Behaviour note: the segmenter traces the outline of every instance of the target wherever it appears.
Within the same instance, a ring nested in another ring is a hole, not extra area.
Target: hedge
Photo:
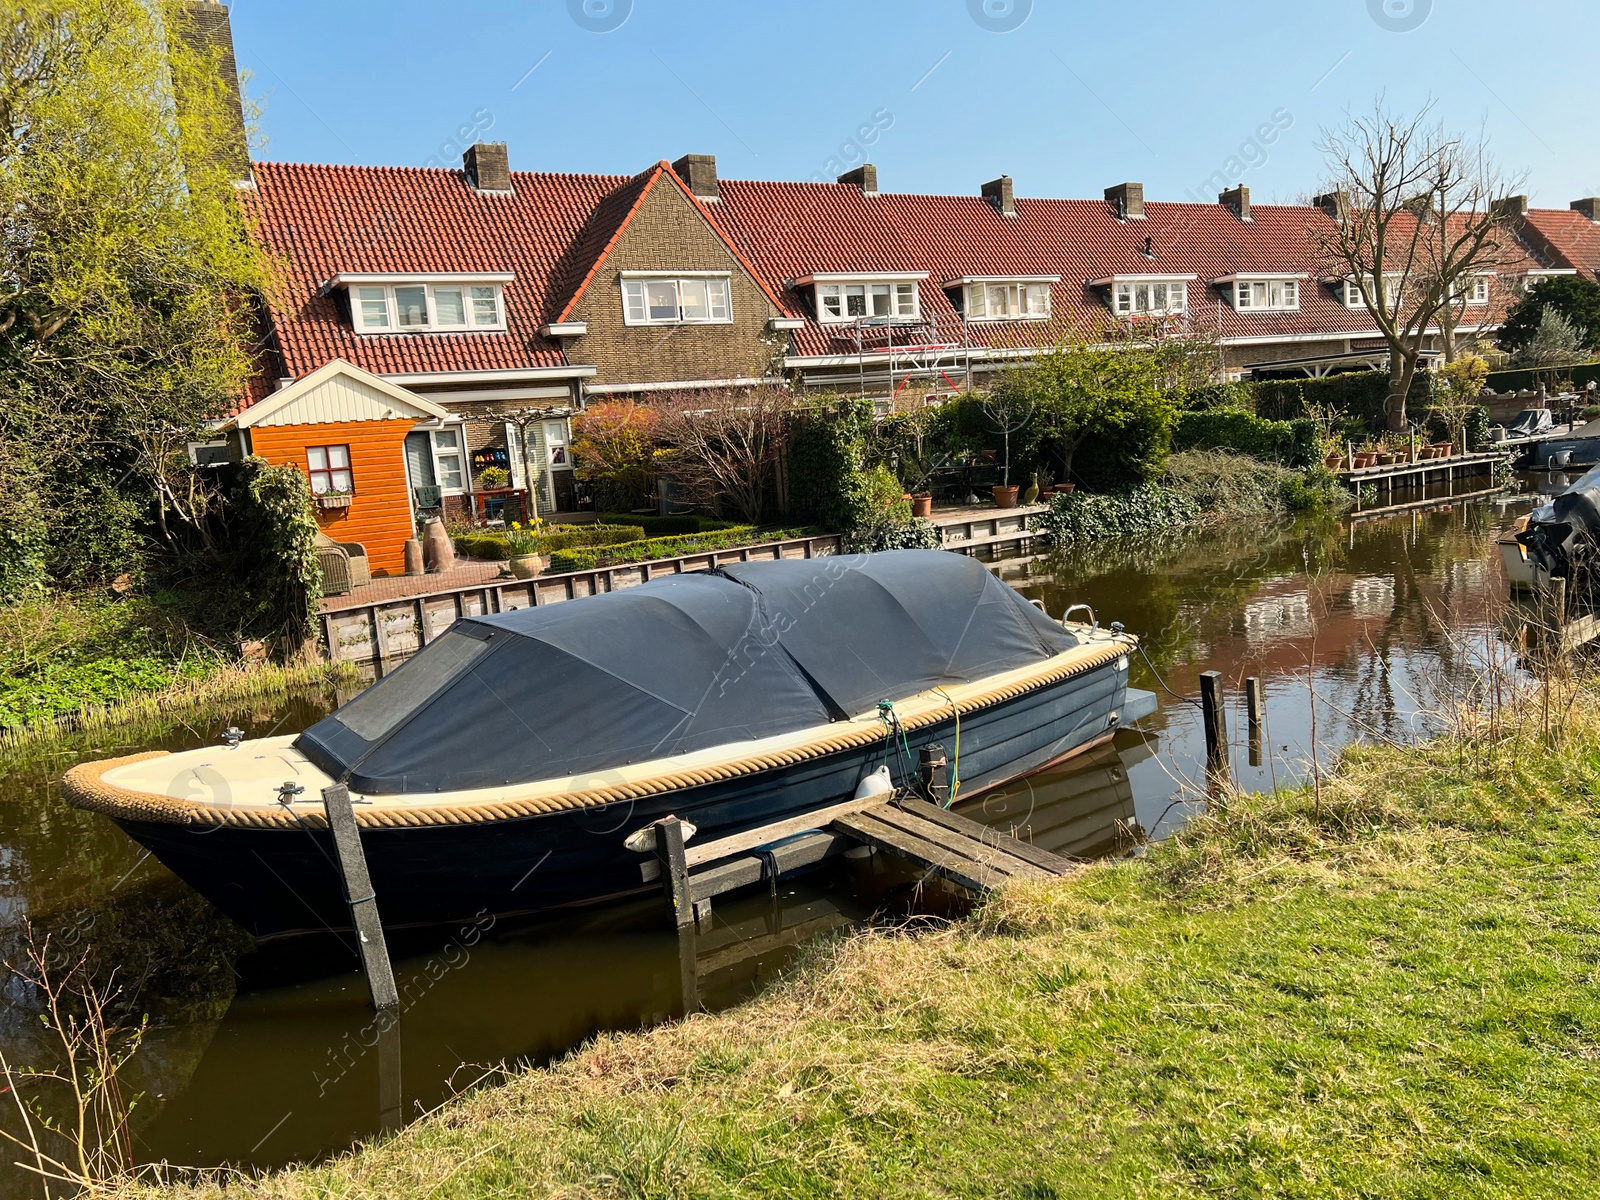
[[[1304,418],[1291,421],[1270,420],[1239,410],[1213,409],[1205,411],[1190,411],[1181,413],[1173,430],[1172,449],[1176,452],[1194,449],[1209,450],[1231,450],[1262,460],[1299,468],[1312,467],[1319,457],[1319,430],[1316,422]]]
[[[550,554],[548,570],[552,573],[592,570],[631,563],[678,557],[709,551],[754,545],[816,535],[814,528],[759,530],[752,526],[736,526],[727,529],[701,534],[655,538],[590,549],[568,549]]]
[[[606,546],[642,540],[648,532],[639,525],[592,524],[556,526],[550,527],[540,536],[538,553],[549,554],[574,548]],[[457,553],[476,559],[489,560],[504,560],[511,555],[503,530],[486,530],[454,534],[452,539]]]
[[[626,513],[606,513],[601,516],[602,523],[642,528],[641,537],[649,537],[710,532],[734,528],[738,523],[690,513],[665,516],[645,515]]]
[[[1581,390],[1589,381],[1594,380],[1600,387],[1600,361],[1572,366],[1531,369],[1517,369],[1492,372],[1486,377],[1486,386],[1499,393],[1536,389],[1541,381],[1548,385],[1554,380],[1570,380],[1574,387]]]
[[[1385,404],[1390,378],[1386,371],[1366,371],[1316,378],[1259,381],[1254,385],[1257,415],[1276,420],[1292,420],[1308,417],[1317,412],[1327,412],[1360,420],[1371,431],[1385,426]],[[1426,406],[1430,399],[1428,373],[1419,370],[1413,378],[1409,398],[1409,405]]]

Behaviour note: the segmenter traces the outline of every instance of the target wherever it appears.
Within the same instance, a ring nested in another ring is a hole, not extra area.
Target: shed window
[[[311,487],[314,496],[332,493],[354,493],[349,445],[344,445],[309,446],[306,453]]]

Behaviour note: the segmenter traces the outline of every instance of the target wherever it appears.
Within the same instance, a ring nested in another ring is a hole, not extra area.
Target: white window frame
[[[1189,280],[1181,278],[1141,278],[1111,281],[1111,306],[1117,316],[1130,318],[1152,316],[1180,315],[1187,312],[1188,286]],[[1165,306],[1156,306],[1155,299],[1157,287],[1167,289]],[[1139,303],[1141,295],[1148,300],[1142,308]]]
[[[669,325],[725,325],[733,323],[731,292],[731,272],[712,271],[640,272],[626,271],[620,273],[620,286],[625,326]],[[648,290],[649,285],[669,283],[673,286],[677,316],[670,318],[654,318],[649,315]],[[707,292],[706,317],[691,317],[684,315],[683,294],[685,284],[695,287],[704,287]],[[712,291],[720,286],[721,313]]]
[[[1234,308],[1243,312],[1294,312],[1300,309],[1300,284],[1298,279],[1270,278],[1239,278],[1234,281]],[[1261,289],[1261,302],[1257,304],[1257,289]]]
[[[976,280],[963,285],[963,299],[964,311],[969,321],[1049,320],[1051,315],[1051,284],[1035,281],[1013,280]],[[991,302],[996,292],[1004,294],[1005,312],[995,312]],[[1042,295],[1042,310],[1032,310],[1030,301]]]
[[[920,322],[920,283],[927,273],[890,273],[880,274],[808,276],[795,282],[797,286],[812,285],[818,321],[822,324],[848,324],[858,321],[885,322]],[[848,301],[851,289],[860,289],[864,311],[859,314],[850,313]],[[875,294],[885,295],[889,301],[887,313],[874,313],[872,300]],[[830,311],[829,300],[838,298],[837,311]]]
[[[1461,302],[1467,305],[1481,305],[1486,304],[1490,301],[1491,274],[1479,274],[1473,276],[1454,297],[1457,302]]]
[[[1366,302],[1359,280],[1348,278],[1343,281],[1345,307],[1352,309],[1366,309],[1370,307]],[[1383,276],[1385,306],[1392,311],[1396,309],[1399,299],[1403,292],[1403,281],[1401,275],[1393,274]]]
[[[465,279],[464,280],[414,281],[400,280],[382,283],[352,283],[349,288],[352,323],[357,334],[371,335],[504,332],[507,327],[502,284]],[[426,324],[402,327],[400,323],[397,289],[424,289]],[[442,324],[438,318],[437,292],[461,292],[463,322],[459,324]],[[382,300],[385,325],[367,324],[368,305],[375,305]],[[475,317],[478,303],[489,301],[494,304],[494,320],[480,323]]]
[[[466,428],[464,424],[454,423],[427,429],[436,484],[444,496],[458,496],[470,493],[471,474],[466,445]],[[450,487],[445,484],[445,471],[442,465],[443,457],[454,456],[459,460],[458,471],[462,482],[460,487]],[[441,449],[439,434],[448,432],[454,434],[457,444],[454,449]]]

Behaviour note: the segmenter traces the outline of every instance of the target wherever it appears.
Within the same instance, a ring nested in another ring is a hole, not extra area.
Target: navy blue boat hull
[[[490,822],[404,828],[364,827],[362,841],[384,926],[395,928],[459,922],[483,915],[509,916],[607,900],[643,890],[642,856],[624,848],[627,834],[671,813],[697,826],[696,841],[709,841],[849,800],[864,775],[886,761],[897,784],[911,783],[918,749],[936,744],[955,750],[955,722],[950,721],[907,733],[911,763],[898,743],[855,748],[760,773],[613,804]],[[350,917],[325,830],[206,828],[117,819],[127,833],[237,923],[261,938],[347,929]],[[1027,774],[1096,745],[1113,731],[1126,698],[1127,672],[1113,662],[962,717],[959,768],[964,795]]]

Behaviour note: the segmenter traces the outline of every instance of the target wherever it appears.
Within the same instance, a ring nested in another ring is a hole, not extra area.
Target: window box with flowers
[[[312,494],[320,509],[345,509],[352,505],[354,494],[354,484],[349,445],[307,446],[307,465]]]

